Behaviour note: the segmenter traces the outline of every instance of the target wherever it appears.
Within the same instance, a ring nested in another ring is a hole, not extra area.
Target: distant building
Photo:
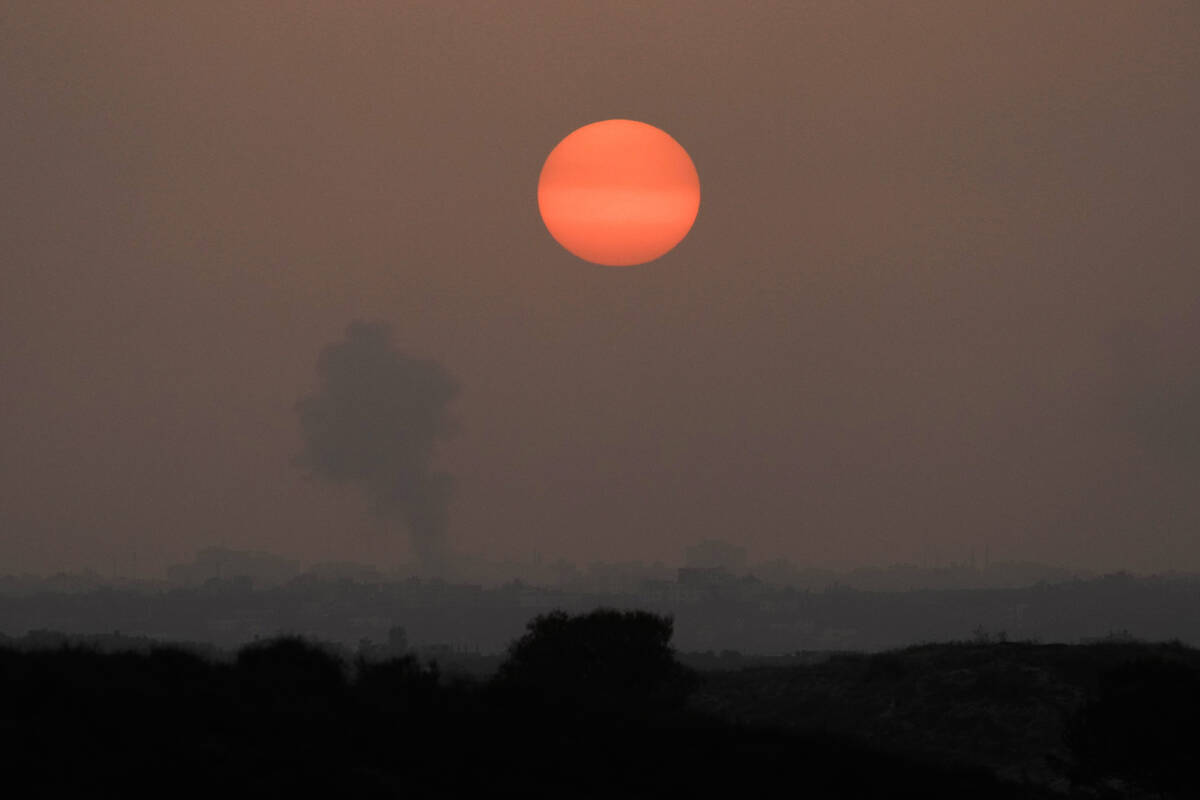
[[[406,654],[409,649],[409,643],[406,629],[401,626],[393,626],[388,629],[387,638],[387,647],[389,655],[394,656],[401,656]]]
[[[720,567],[683,567],[678,570],[678,584],[682,587],[698,589],[707,589],[732,586],[737,580],[736,576],[727,569]]]
[[[298,566],[296,562],[268,553],[235,550],[219,547],[201,549],[190,563],[173,565],[167,568],[168,581],[174,585],[194,587],[203,585],[213,580],[248,578],[256,589],[277,586],[290,580],[298,574]]]
[[[693,569],[722,569],[732,573],[737,573],[744,570],[747,562],[747,552],[746,548],[720,540],[711,539],[696,543],[688,547],[685,552],[685,567]]]
[[[385,576],[374,566],[345,561],[332,561],[315,564],[306,573],[324,581],[347,581],[359,583],[379,583],[385,580]]]

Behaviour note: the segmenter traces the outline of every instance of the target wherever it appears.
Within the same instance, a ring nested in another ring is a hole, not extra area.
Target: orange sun
[[[586,261],[609,266],[629,266],[651,261],[667,253],[687,235],[698,213],[700,200],[699,178],[693,162],[683,147],[664,131],[644,123],[619,118],[587,124],[568,135],[549,153],[538,182],[538,206],[549,233],[567,250]]]

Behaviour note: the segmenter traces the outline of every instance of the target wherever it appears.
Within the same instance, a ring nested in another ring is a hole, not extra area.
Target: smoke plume
[[[427,570],[440,573],[447,557],[446,530],[453,480],[450,475],[433,469],[434,445],[454,432],[448,406],[459,390],[455,379],[437,362],[408,356],[394,346],[390,329],[382,323],[352,322],[344,339],[324,347],[317,362],[318,388],[296,404],[305,447],[298,461],[313,474],[335,483],[361,485],[375,514],[406,523],[413,552]]]

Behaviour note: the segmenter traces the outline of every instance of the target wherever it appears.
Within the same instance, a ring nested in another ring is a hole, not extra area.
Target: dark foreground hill
[[[293,637],[256,643],[223,662],[171,647],[108,655],[73,646],[46,650],[0,650],[0,734],[9,785],[34,787],[20,796],[96,795],[247,796],[434,796],[632,797],[741,796],[773,790],[806,797],[929,797],[964,798],[1136,796],[1145,789],[1185,798],[1197,784],[1179,760],[1180,748],[1194,748],[1196,652],[1183,647],[1128,645],[1047,648],[1002,644],[928,646],[874,656],[837,657],[818,665],[698,674],[681,666],[670,649],[671,621],[643,612],[600,611],[573,617],[556,613],[535,619],[496,675],[486,681],[451,678],[412,658],[350,663],[319,646]],[[1137,739],[1159,747],[1138,749],[1120,735],[1134,724]],[[1178,746],[1162,748],[1175,735]]]
[[[928,644],[877,654],[841,654],[815,664],[707,672],[692,707],[748,728],[777,727],[798,733],[846,735],[874,747],[940,763],[981,766],[1006,779],[1065,790],[1082,786],[1120,796],[1135,796],[1141,790],[1200,797],[1200,770],[1190,766],[1200,748],[1200,651],[1176,643],[1154,644],[1114,640],[1080,645],[991,642]]]

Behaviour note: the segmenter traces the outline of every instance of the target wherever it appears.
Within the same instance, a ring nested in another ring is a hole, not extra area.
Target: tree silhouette
[[[335,706],[342,699],[347,687],[345,667],[341,659],[324,648],[298,637],[288,636],[246,646],[238,652],[235,667],[241,688],[248,705],[256,705],[272,711],[297,711],[309,713],[325,711]]]
[[[357,662],[354,692],[363,705],[377,712],[410,714],[415,712],[428,713],[436,709],[440,698],[440,671],[435,664],[424,666],[414,655],[405,655],[374,663],[361,659]]]
[[[697,682],[693,673],[677,661],[670,643],[674,627],[671,618],[646,612],[600,609],[576,617],[558,611],[536,617],[528,624],[526,633],[510,646],[507,658],[497,674],[495,685],[543,707],[638,717],[680,709]]]

